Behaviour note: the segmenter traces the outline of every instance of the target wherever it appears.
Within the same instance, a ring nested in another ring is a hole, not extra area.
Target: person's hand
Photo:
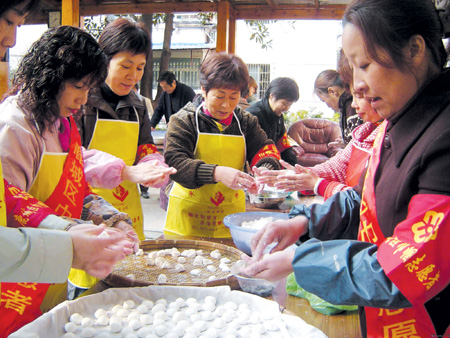
[[[267,246],[275,242],[277,245],[271,249],[271,253],[283,250],[293,244],[304,234],[308,231],[309,220],[304,216],[298,216],[288,220],[276,221],[267,224],[252,237],[251,244],[252,258],[258,262]]]
[[[248,266],[245,268],[241,269],[241,273],[247,274],[247,275],[268,280],[273,282],[280,280],[284,278],[294,271],[291,263],[294,257],[295,251],[293,250],[288,250],[286,251],[276,252],[265,256],[260,260],[256,260],[247,256],[243,255],[242,258],[247,262]]]
[[[313,190],[316,183],[319,177],[315,172],[308,168],[300,166],[297,163],[294,167],[285,162],[282,164],[286,166],[288,170],[285,171],[277,177],[277,180],[274,186],[278,189],[290,191]]]
[[[159,160],[151,160],[153,161],[143,162],[133,166],[126,166],[122,171],[122,179],[135,183],[138,183],[142,185],[147,187],[160,185],[168,181],[170,175],[177,172],[175,168],[162,165],[161,166]]]
[[[138,236],[133,227],[128,223],[124,221],[119,221],[115,223],[113,227],[122,231],[123,231],[129,240],[134,243],[133,250],[134,248],[134,252],[137,252],[139,248],[139,244],[140,242],[138,238]]]
[[[345,144],[342,138],[343,137],[338,137],[335,141],[327,143],[328,147],[333,148],[344,148],[345,146]]]
[[[278,176],[283,174],[286,170],[267,170],[269,169],[262,167],[258,168],[253,166],[252,170],[256,181],[261,188],[265,185],[272,187],[275,185]]]
[[[230,167],[221,166],[217,166],[214,171],[214,177],[213,177],[216,182],[220,182],[230,188],[235,190],[242,189],[246,189],[250,192],[255,192],[259,189],[255,180],[252,176],[241,171]]]
[[[106,227],[103,225],[98,226],[94,225],[82,224],[72,228],[67,232],[72,236],[73,250],[73,254],[72,267],[83,270],[95,277],[100,278],[106,277],[112,270],[115,263],[133,252],[133,243],[127,239],[125,234],[120,230]]]

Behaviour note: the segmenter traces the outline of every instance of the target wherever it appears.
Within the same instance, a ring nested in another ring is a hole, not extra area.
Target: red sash
[[[375,175],[380,159],[381,147],[382,147],[388,121],[384,121],[380,128],[374,143],[372,157],[371,157],[366,175],[362,196],[360,215],[360,225],[359,229],[358,240],[373,243],[379,246],[377,257],[386,273],[388,277],[392,280],[392,276],[386,268],[386,262],[392,265],[406,265],[404,260],[414,255],[417,249],[409,244],[407,248],[405,243],[414,243],[413,239],[400,244],[404,245],[396,248],[396,254],[389,250],[382,250],[386,246],[392,249],[392,244],[396,241],[395,237],[385,238],[378,223],[376,211],[376,202],[374,182]],[[367,337],[431,337],[432,334],[436,334],[433,324],[424,306],[424,300],[413,303],[413,308],[393,309],[385,309],[365,307],[366,318],[367,322]],[[415,283],[411,283],[411,275],[404,272],[402,274],[401,278],[407,281],[402,287],[396,284],[405,296],[409,293],[408,289],[416,287]],[[412,257],[411,262],[422,260],[420,257]],[[402,234],[406,237],[413,236],[412,230],[407,234]],[[422,266],[421,262],[416,262],[416,264]],[[409,251],[409,257],[405,257]],[[403,256],[399,253],[404,252]]]
[[[81,214],[85,192],[85,182],[83,160],[81,148],[81,140],[75,123],[72,117],[70,117],[71,127],[71,141],[68,155],[64,165],[64,169],[60,179],[51,196],[44,202],[50,207],[59,215],[79,218]],[[8,335],[37,318],[42,314],[40,307],[48,289],[51,284],[45,283],[1,283],[0,306],[0,338],[6,338]]]

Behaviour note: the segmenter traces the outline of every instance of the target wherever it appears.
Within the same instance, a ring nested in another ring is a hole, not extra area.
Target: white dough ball
[[[163,304],[166,308],[167,304],[167,300],[163,298],[159,299],[154,303],[157,304]]]
[[[204,300],[205,303],[211,303],[216,304],[217,300],[216,297],[212,296],[206,296]]]
[[[77,325],[73,322],[69,322],[67,323],[66,323],[64,327],[65,331],[69,333],[74,332],[77,330]]]
[[[126,337],[128,334],[133,333],[134,333],[132,328],[127,326],[128,327],[123,327],[123,329],[121,331],[121,337]]]
[[[215,303],[209,302],[205,303],[204,303],[201,308],[205,311],[214,311],[215,309]]]
[[[219,332],[216,328],[212,327],[208,328],[204,333],[204,335],[205,335],[211,338],[217,338],[219,336]]]
[[[153,334],[154,334],[154,332],[153,328],[149,327],[141,327],[137,332],[138,337],[141,338],[146,338],[148,335]]]
[[[107,315],[103,315],[103,316],[98,317],[96,323],[101,326],[105,326],[109,324],[109,317],[108,319]]]
[[[201,320],[202,318],[202,316],[200,314],[196,313],[195,313],[191,315],[189,319],[191,323],[194,323]]]
[[[216,328],[221,329],[225,327],[226,325],[225,321],[221,318],[216,318],[213,322],[213,326]]]
[[[186,305],[186,300],[183,298],[180,297],[176,299],[175,302],[176,303],[178,304],[180,308],[185,307]]]
[[[172,332],[170,332],[164,337],[167,338],[177,338],[180,337],[176,334]]]
[[[216,308],[214,312],[215,315],[217,316],[221,316],[228,310],[223,306],[221,305],[217,307]]]
[[[89,327],[93,326],[93,320],[91,318],[87,317],[86,317],[84,318],[83,318],[81,322],[81,325],[84,329],[85,327]]]
[[[83,318],[83,316],[82,315],[78,313],[75,313],[70,316],[69,321],[74,323],[80,325]]]
[[[148,300],[144,300],[141,304],[146,306],[148,310],[151,310],[154,305],[153,301]]]
[[[127,309],[131,309],[135,307],[135,302],[132,300],[125,300],[123,304],[123,308]]]
[[[241,312],[245,310],[249,310],[249,305],[246,303],[241,303],[240,305],[239,303],[238,310],[240,312]]]
[[[140,316],[139,319],[142,324],[147,325],[152,323],[154,318],[152,318],[154,317],[148,314],[144,314]]]
[[[187,262],[187,259],[184,257],[180,256],[181,257],[178,257],[177,261],[179,262],[177,263],[184,264]]]
[[[139,319],[141,315],[139,312],[135,311],[131,311],[128,316],[127,319],[128,317],[128,321],[131,321],[133,319]]]
[[[86,327],[82,329],[81,333],[81,337],[88,338],[94,337],[95,333],[95,329],[92,327]]]
[[[151,313],[154,314],[161,311],[165,311],[166,310],[166,306],[163,304],[155,304],[151,310]]]
[[[161,337],[167,334],[168,333],[168,329],[166,325],[158,325],[154,327],[154,330],[157,336],[160,337]]]
[[[194,326],[191,326],[185,329],[187,335],[189,333],[195,335],[195,337],[196,337],[200,336],[201,332],[198,328]]]
[[[63,338],[75,338],[77,337],[74,333],[70,332],[66,333],[63,335]]]
[[[167,316],[166,312],[162,311],[159,311],[154,314],[154,318],[155,320],[158,319],[166,320]]]
[[[179,310],[181,306],[175,301],[174,301],[170,303],[169,302],[168,308],[171,309],[176,309],[177,312]]]
[[[111,311],[114,315],[117,314],[118,311],[124,308],[120,305],[115,305],[111,310]]]
[[[128,317],[128,316],[130,312],[129,310],[122,308],[123,309],[119,309],[116,314],[116,316],[121,317]]]
[[[210,311],[204,311],[202,312],[201,313],[201,319],[205,321],[210,321],[214,319],[215,318],[214,314]]]
[[[144,337],[147,338],[158,338],[156,334],[152,333],[146,336]]]
[[[178,336],[176,337],[180,337],[184,336],[185,330],[183,328],[176,326],[175,327],[171,329],[171,333],[172,332]]]
[[[257,324],[253,326],[252,331],[253,332],[260,334],[264,334],[266,331],[266,329],[265,329],[263,324]]]
[[[121,322],[116,321],[112,321],[111,323],[110,321],[110,328],[112,332],[116,333],[121,332],[121,331],[123,328],[123,326]]]
[[[166,324],[164,319],[154,319],[153,324],[155,326],[160,325],[164,325]]]
[[[234,317],[234,312],[230,311],[228,311],[224,313],[221,318],[225,321],[224,322],[228,323],[232,321],[233,320],[235,316]]]
[[[268,331],[277,331],[279,330],[279,326],[277,322],[278,321],[272,320],[268,320],[270,321],[265,321],[263,324],[265,329]]]
[[[190,306],[192,304],[197,303],[197,299],[191,297],[185,300],[187,301],[185,302],[187,306]]]
[[[94,314],[95,318],[98,318],[102,316],[107,316],[107,311],[103,309],[99,309],[97,310],[96,310]]]
[[[111,338],[111,335],[109,333],[105,332],[103,332],[99,333],[99,334],[94,337],[96,338]]]
[[[191,323],[185,319],[183,319],[179,321],[176,325],[176,327],[180,327],[181,328],[184,330],[185,330],[192,325],[191,324]]]
[[[130,326],[133,330],[137,330],[142,327],[142,323],[137,319],[131,319],[129,323],[129,328]]]
[[[127,334],[124,338],[138,338],[138,336],[137,335],[133,333],[131,333]]]
[[[249,337],[250,338],[260,338],[262,337],[261,334],[260,334],[256,332],[251,332],[251,333]]]
[[[242,326],[239,331],[239,334],[243,337],[247,337],[251,334],[251,330],[249,326]]]
[[[191,333],[188,333],[184,335],[183,338],[197,338],[198,336]]]

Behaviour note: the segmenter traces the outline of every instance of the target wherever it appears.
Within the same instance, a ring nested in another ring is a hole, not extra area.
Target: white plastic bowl
[[[253,221],[258,220],[264,217],[271,217],[275,220],[285,220],[289,219],[288,214],[286,213],[256,211],[252,212],[248,212],[238,213],[227,215],[224,219],[224,225],[230,229],[231,235],[234,243],[238,249],[242,251],[248,255],[251,255],[251,248],[250,243],[251,239],[258,229],[242,228],[241,226],[242,222],[247,221]]]

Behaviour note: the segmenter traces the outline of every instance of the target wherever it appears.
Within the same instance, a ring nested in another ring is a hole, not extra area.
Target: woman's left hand
[[[243,255],[242,258],[247,262],[248,266],[240,271],[243,273],[259,278],[265,279],[271,281],[277,281],[282,279],[294,271],[291,263],[294,257],[295,250],[287,250],[285,251],[277,252],[263,256],[261,260],[255,261],[250,257]]]
[[[127,237],[130,241],[134,243],[134,250],[136,253],[139,248],[139,244],[140,242],[137,234],[133,228],[130,224],[124,221],[119,221],[114,224],[114,228],[118,229],[124,232]]]

